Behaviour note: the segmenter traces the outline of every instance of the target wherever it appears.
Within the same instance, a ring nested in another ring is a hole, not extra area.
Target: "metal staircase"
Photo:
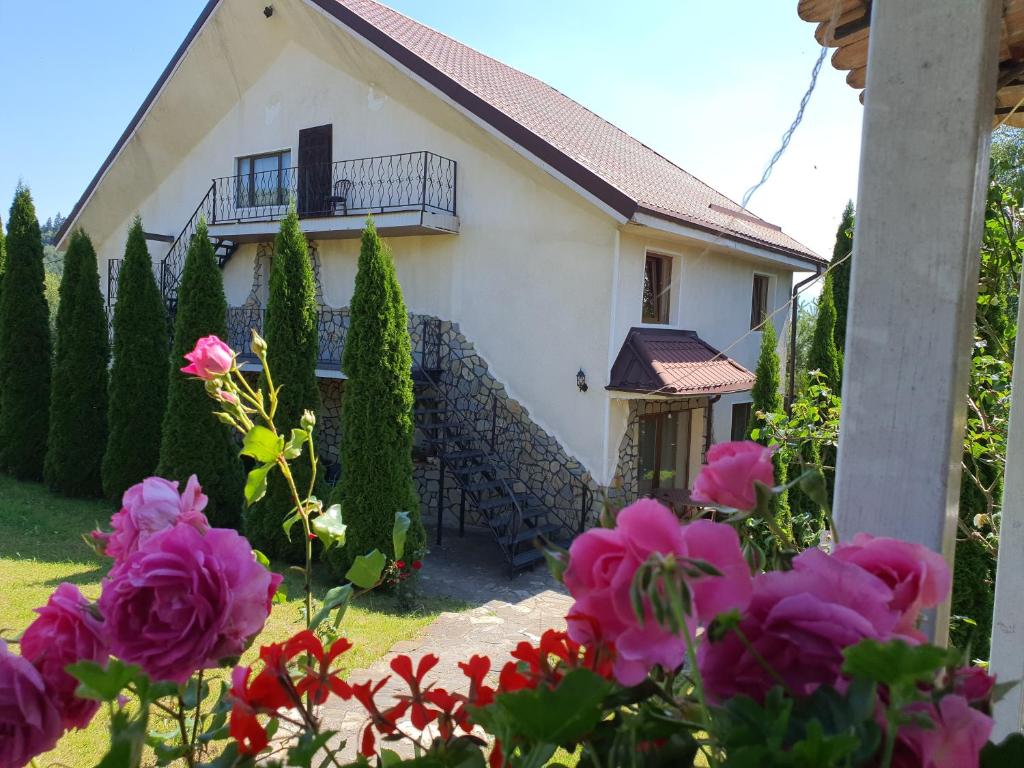
[[[531,568],[544,558],[539,545],[545,539],[566,547],[575,534],[582,530],[593,503],[592,492],[581,479],[574,477],[574,504],[578,519],[566,507],[547,503],[538,490],[527,486],[515,458],[524,448],[508,437],[512,430],[501,411],[505,405],[492,395],[488,405],[477,408],[460,408],[448,390],[444,367],[429,368],[424,365],[425,355],[414,361],[414,378],[418,383],[414,416],[416,428],[438,461],[440,470],[437,504],[437,543],[441,544],[447,479],[453,479],[459,494],[459,532],[464,533],[467,508],[477,509],[480,520],[490,529],[513,573]]]

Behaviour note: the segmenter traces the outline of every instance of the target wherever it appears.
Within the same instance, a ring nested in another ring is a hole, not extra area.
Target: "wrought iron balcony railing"
[[[426,151],[284,168],[213,179],[209,224],[281,219],[286,213],[288,206],[293,200],[300,216],[315,217],[410,211],[441,213],[454,215],[456,211],[456,162]]]
[[[317,363],[319,368],[340,370],[341,363],[350,322],[348,309],[321,308],[318,319],[318,335],[319,347]],[[227,343],[237,352],[240,362],[255,362],[256,357],[251,348],[251,329],[264,335],[265,307],[231,307],[228,311],[227,325],[228,331]],[[418,367],[436,369],[441,365],[440,332],[435,318],[409,315],[409,329],[413,344],[414,371]]]

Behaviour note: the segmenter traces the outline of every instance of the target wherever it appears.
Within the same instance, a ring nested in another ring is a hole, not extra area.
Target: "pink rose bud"
[[[231,348],[215,335],[211,335],[198,339],[192,352],[186,353],[184,357],[190,364],[180,369],[183,373],[190,374],[198,378],[208,381],[225,375],[232,369],[234,362],[234,353]]]
[[[240,402],[239,398],[232,392],[220,389],[218,389],[216,393],[216,398],[220,401],[235,405],[238,405]]]
[[[772,449],[750,441],[717,443],[707,453],[707,463],[695,481],[691,495],[694,501],[743,510],[753,510],[756,506],[755,480],[769,487],[774,486],[774,469],[772,463]]]

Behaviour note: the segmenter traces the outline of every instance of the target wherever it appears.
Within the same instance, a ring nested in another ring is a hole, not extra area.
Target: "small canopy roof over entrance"
[[[724,394],[751,390],[755,381],[754,374],[699,338],[694,331],[657,328],[634,327],[629,332],[611,370],[608,390],[670,397]]]
[[[832,55],[831,62],[836,69],[848,71],[847,83],[858,90],[865,89],[871,19],[871,0],[799,0],[798,13],[802,20],[818,23],[814,35],[820,44],[836,49]],[[997,125],[1004,121],[1011,126],[1024,127],[1024,0],[1004,0],[998,49],[999,69],[993,124]]]

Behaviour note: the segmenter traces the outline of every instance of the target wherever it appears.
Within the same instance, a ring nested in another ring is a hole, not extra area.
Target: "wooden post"
[[[941,552],[952,565],[958,507],[960,468],[981,234],[988,176],[988,157],[995,92],[1001,0],[906,0],[873,3],[862,143],[838,460],[834,507],[842,537],[861,531],[916,541]],[[927,618],[925,630],[936,642],[945,642],[948,626],[948,604]]]
[[[1012,392],[1002,508],[1000,545],[997,565],[995,605],[993,619],[990,672],[1001,682],[1024,679],[1024,543],[1024,361],[1015,357],[1014,380]],[[1020,683],[993,706],[994,724],[993,740],[1000,741],[1012,732],[1024,730],[1024,684]],[[1020,302],[1017,321],[1019,329],[1024,321],[1024,302]]]

